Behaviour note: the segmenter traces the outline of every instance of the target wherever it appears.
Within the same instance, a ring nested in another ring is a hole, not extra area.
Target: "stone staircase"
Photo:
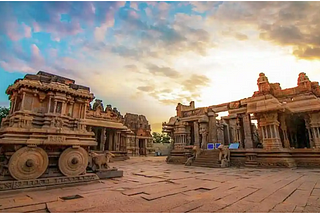
[[[220,164],[218,163],[219,159],[219,151],[217,150],[203,150],[198,156],[195,160],[191,165],[194,166],[204,167],[215,168],[220,168]]]

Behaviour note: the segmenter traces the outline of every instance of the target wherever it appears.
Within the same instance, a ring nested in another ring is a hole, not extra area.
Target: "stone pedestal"
[[[103,171],[100,171],[95,173],[99,178],[100,179],[114,178],[119,177],[123,177],[123,171],[119,170],[115,168],[112,169]]]

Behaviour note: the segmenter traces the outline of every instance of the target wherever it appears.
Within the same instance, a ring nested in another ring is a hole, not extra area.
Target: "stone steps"
[[[246,161],[245,163],[245,167],[250,167],[254,168],[258,167],[258,163],[255,161]]]
[[[206,167],[211,168],[220,168],[220,164],[218,163],[219,159],[219,151],[215,150],[210,150],[212,151],[202,151],[202,153],[198,155],[198,156],[194,162],[193,161],[192,166]]]

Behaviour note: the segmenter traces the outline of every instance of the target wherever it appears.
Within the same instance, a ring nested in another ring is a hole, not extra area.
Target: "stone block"
[[[119,170],[105,170],[107,171],[102,171],[94,173],[101,179],[114,178],[120,177],[123,177],[123,171]]]

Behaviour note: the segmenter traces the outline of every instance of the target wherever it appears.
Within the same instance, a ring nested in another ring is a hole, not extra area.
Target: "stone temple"
[[[108,163],[112,157],[116,160],[125,160],[130,155],[147,155],[153,152],[151,132],[151,128],[145,116],[134,114],[127,114],[123,117],[119,111],[110,105],[104,108],[101,100],[96,99],[92,107],[90,104],[95,98],[88,87],[76,84],[74,80],[40,71],[36,74],[28,74],[22,79],[18,79],[5,91],[9,95],[10,105],[9,115],[2,120],[0,130],[0,191],[49,185],[90,181],[99,178],[122,176],[122,172],[110,169]]]
[[[207,148],[209,144],[214,144],[219,143],[224,145],[228,145],[232,143],[238,143],[240,148],[231,150],[231,165],[236,166],[275,167],[293,167],[297,166],[312,167],[320,167],[320,90],[319,83],[310,81],[308,77],[305,73],[300,73],[297,82],[297,86],[293,88],[282,89],[279,83],[270,83],[264,73],[260,73],[257,81],[258,91],[254,92],[252,97],[247,98],[227,103],[205,107],[195,108],[195,104],[192,100],[189,105],[183,105],[179,103],[176,108],[176,116],[171,117],[169,121],[163,123],[163,131],[169,134],[174,140],[173,149],[167,160],[169,162],[184,163],[188,157],[188,152],[194,145],[202,149],[202,153],[196,158],[194,164],[198,162],[198,165],[209,165],[205,163],[212,162],[215,150],[210,151],[212,155],[209,154]],[[218,113],[227,112],[228,115],[217,119]]]

